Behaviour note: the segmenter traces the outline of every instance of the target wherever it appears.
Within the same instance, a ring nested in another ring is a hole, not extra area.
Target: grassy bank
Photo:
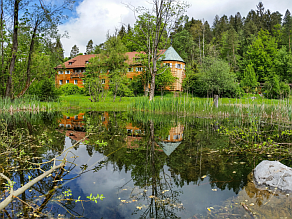
[[[290,103],[292,99],[280,100],[266,99],[259,96],[247,95],[239,99],[229,98],[219,98],[219,108],[213,107],[213,98],[201,98],[182,96],[176,97],[172,94],[168,94],[163,97],[157,96],[150,102],[148,98],[144,97],[124,97],[120,100],[118,97],[114,103],[111,95],[101,102],[91,102],[88,96],[78,95],[62,96],[55,102],[41,102],[32,97],[28,97],[21,99],[16,99],[12,102],[8,99],[4,99],[0,100],[0,111],[4,112],[25,111],[57,111],[80,110],[85,111],[89,110],[100,111],[140,111],[152,113],[165,113],[212,117],[227,117],[231,116],[236,117],[245,117],[252,120],[262,118],[268,118],[286,121],[292,121],[292,107]]]

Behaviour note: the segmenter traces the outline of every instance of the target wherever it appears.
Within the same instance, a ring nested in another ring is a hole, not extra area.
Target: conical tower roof
[[[164,61],[178,61],[182,62],[186,63],[185,62],[179,55],[171,45],[164,53],[163,55],[165,56],[163,60]]]
[[[164,153],[168,156],[170,156],[170,154],[182,143],[180,142],[159,142],[163,149]]]

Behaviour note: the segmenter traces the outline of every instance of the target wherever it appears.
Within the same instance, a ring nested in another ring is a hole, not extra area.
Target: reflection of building
[[[84,130],[84,125],[85,127],[84,120],[84,113],[78,113],[80,114],[71,117],[69,116],[63,115],[63,119],[60,120],[60,122],[59,127],[63,127],[67,129],[68,130],[73,130],[80,131]]]
[[[76,141],[79,141],[86,137],[86,132],[84,132],[85,127],[84,118],[84,113],[80,113],[77,115],[73,116],[69,116],[63,115],[63,118],[60,120],[59,127],[63,127],[66,128],[66,132],[65,135]]]
[[[180,145],[182,140],[183,140],[183,136],[184,126],[179,124],[178,125],[177,127],[172,127],[167,138],[159,143],[162,146],[163,150],[168,157],[179,145]]]

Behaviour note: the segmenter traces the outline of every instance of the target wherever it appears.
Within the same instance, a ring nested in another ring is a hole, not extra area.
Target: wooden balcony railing
[[[71,72],[71,77],[79,77],[79,78],[84,76],[83,73],[77,73],[73,72],[72,74]]]

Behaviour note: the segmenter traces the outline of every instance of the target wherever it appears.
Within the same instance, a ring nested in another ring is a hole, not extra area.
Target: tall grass
[[[38,111],[36,112],[43,111],[49,111],[53,110],[53,104],[50,102],[42,102],[35,96],[25,96],[21,98],[12,99],[8,98],[0,98],[0,112],[10,112],[10,113],[22,111]]]
[[[172,114],[177,113],[185,115],[191,115],[209,117],[219,117],[223,118],[234,117],[238,117],[248,119],[252,121],[259,119],[270,119],[276,121],[292,122],[292,107],[288,99],[284,100],[270,100],[261,98],[257,100],[249,98],[235,99],[229,99],[225,98],[219,99],[219,108],[214,107],[212,98],[198,98],[176,97],[165,97],[163,98],[157,97],[152,101],[145,97],[136,98],[136,99],[129,107],[129,109],[140,111],[160,113],[170,113]]]

